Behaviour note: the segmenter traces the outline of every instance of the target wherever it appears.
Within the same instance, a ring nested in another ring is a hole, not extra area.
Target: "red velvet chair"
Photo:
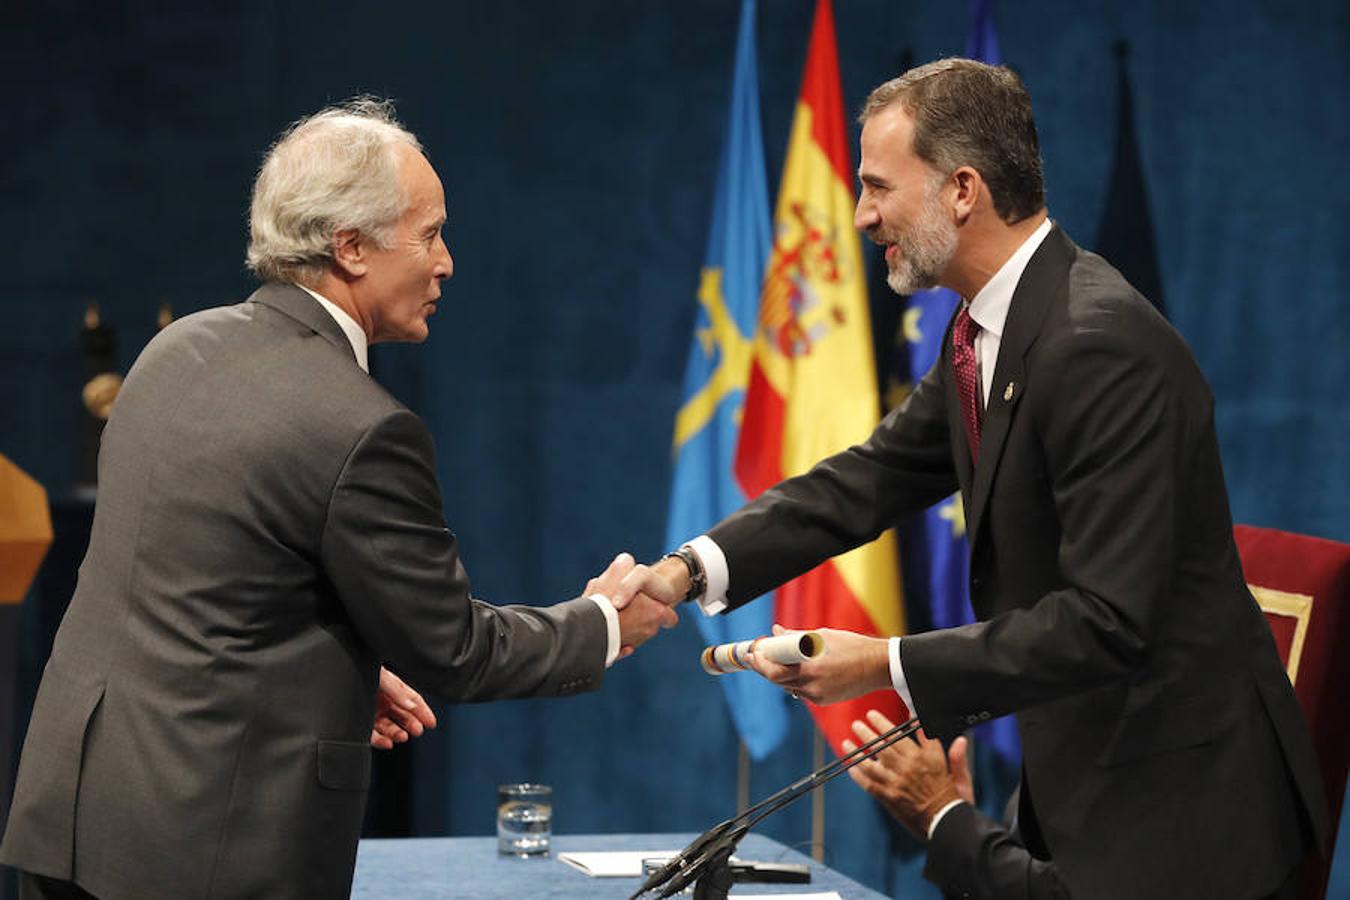
[[[1273,530],[1240,525],[1234,530],[1246,580],[1266,615],[1309,726],[1320,763],[1331,819],[1331,835],[1336,835],[1350,764],[1350,545],[1327,540]],[[1320,900],[1325,894],[1333,848],[1328,846],[1324,860],[1309,860],[1299,875],[1299,896],[1305,900]]]

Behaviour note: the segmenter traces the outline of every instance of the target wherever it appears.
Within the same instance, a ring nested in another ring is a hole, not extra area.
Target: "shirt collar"
[[[981,328],[1001,338],[1015,290],[1029,261],[1051,230],[1052,221],[1047,217],[990,279],[969,303],[969,314]]]
[[[352,347],[357,363],[362,370],[369,373],[368,356],[368,338],[361,326],[345,311],[315,291],[303,285],[297,284],[318,302],[332,317],[342,329]]]

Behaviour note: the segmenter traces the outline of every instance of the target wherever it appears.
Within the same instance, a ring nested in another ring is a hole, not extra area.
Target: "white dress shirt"
[[[315,291],[303,285],[295,285],[305,291],[321,305],[339,325],[350,343],[359,367],[368,374],[369,370],[368,359],[368,338],[364,330],[346,311]]]
[[[308,287],[296,284],[318,302],[323,309],[336,321],[349,341],[359,367],[369,374],[368,355],[368,338],[362,327],[343,309]],[[604,666],[609,667],[616,660],[620,647],[620,628],[618,614],[610,600],[602,594],[594,594],[589,597],[600,609],[604,615],[607,629],[607,648]]]

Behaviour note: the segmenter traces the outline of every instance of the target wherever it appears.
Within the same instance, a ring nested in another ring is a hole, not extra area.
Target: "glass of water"
[[[521,857],[547,856],[550,848],[552,812],[552,788],[548,785],[521,783],[498,786],[497,829],[499,854]]]

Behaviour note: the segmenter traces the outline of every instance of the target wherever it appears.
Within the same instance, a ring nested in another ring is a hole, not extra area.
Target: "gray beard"
[[[935,287],[955,253],[957,245],[957,233],[954,225],[944,217],[938,203],[938,191],[928,193],[920,216],[908,233],[899,234],[894,242],[899,249],[899,260],[888,268],[887,284],[898,295],[908,295]]]

